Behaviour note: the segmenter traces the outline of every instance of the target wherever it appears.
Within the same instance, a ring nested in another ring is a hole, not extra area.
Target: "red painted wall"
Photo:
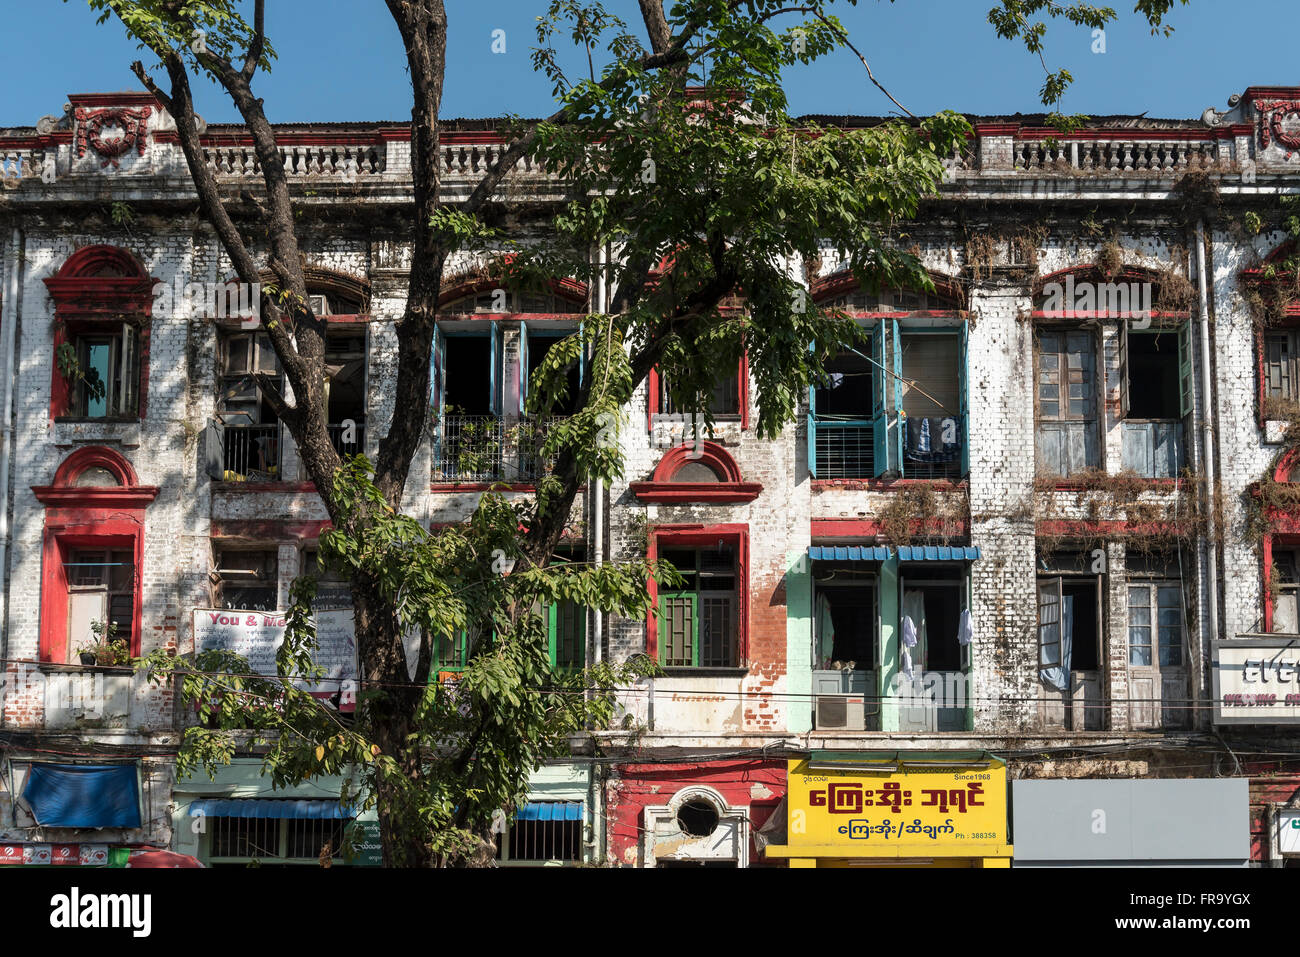
[[[749,806],[751,845],[749,850],[750,866],[783,866],[784,862],[765,862],[754,848],[751,835],[766,822],[786,792],[787,766],[784,761],[733,759],[692,764],[631,764],[614,766],[606,783],[606,844],[610,863],[626,866],[638,865],[645,855],[643,836],[645,823],[644,807],[667,805],[679,790],[694,785],[704,785],[720,793],[731,807]]]

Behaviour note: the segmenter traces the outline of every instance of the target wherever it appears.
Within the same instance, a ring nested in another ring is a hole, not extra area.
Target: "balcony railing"
[[[1180,474],[1185,460],[1182,422],[1136,421],[1124,421],[1122,435],[1122,467],[1147,478],[1177,478]]]
[[[820,479],[853,478],[865,479],[874,476],[874,447],[873,428],[871,422],[866,420],[834,420],[828,421],[814,420],[815,437],[814,444],[816,477]]]
[[[546,439],[555,426],[567,420],[567,416],[527,417],[518,424],[516,433],[520,467],[519,474],[521,481],[534,482],[552,472],[558,455],[544,455],[542,449]]]
[[[365,424],[358,422],[352,422],[345,424],[331,424],[327,426],[331,443],[338,454],[342,457],[354,456],[365,453]]]
[[[1019,170],[1046,172],[1057,170],[1074,170],[1099,173],[1174,174],[1190,169],[1208,167],[1218,160],[1218,142],[1212,139],[1198,140],[1178,140],[1142,139],[1139,134],[1130,139],[1095,139],[1065,140],[1050,138],[1015,138],[1013,146],[1013,166]]]
[[[280,145],[279,150],[286,175],[292,179],[310,176],[340,177],[346,180],[354,178],[371,178],[383,173],[386,167],[386,152],[384,143],[370,144]],[[227,144],[214,143],[203,146],[204,163],[219,177],[260,177],[261,167],[252,144]]]
[[[497,416],[465,415],[444,415],[439,419],[435,443],[433,477],[435,481],[482,482],[503,479],[504,438],[502,420]]]
[[[222,436],[223,480],[230,482],[253,482],[276,481],[280,479],[280,428],[278,424],[265,425],[226,425]]]

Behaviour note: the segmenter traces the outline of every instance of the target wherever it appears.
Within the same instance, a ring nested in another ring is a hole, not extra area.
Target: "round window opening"
[[[676,819],[680,829],[684,834],[695,837],[706,837],[710,835],[717,829],[719,822],[719,813],[713,805],[704,800],[696,799],[683,804],[677,813]]]

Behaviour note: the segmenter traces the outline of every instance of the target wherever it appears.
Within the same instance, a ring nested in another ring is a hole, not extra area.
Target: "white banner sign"
[[[254,672],[266,675],[276,675],[276,655],[285,635],[286,618],[278,613],[220,609],[195,609],[194,614],[195,651],[220,650],[232,652],[245,658]],[[314,615],[317,645],[315,663],[325,669],[327,680],[319,682],[298,682],[298,687],[306,688],[319,697],[331,697],[340,694],[340,711],[354,711],[357,685],[357,657],[352,609],[316,610]]]
[[[1283,854],[1300,855],[1300,812],[1280,812],[1277,816],[1278,838],[1279,852]]]
[[[1300,723],[1300,636],[1270,636],[1214,641],[1214,690],[1216,701],[1216,722],[1246,724],[1285,724]]]

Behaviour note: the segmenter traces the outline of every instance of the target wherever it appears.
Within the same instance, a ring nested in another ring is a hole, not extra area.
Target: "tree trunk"
[[[396,761],[407,779],[415,783],[424,775],[419,750],[410,746],[408,738],[416,729],[415,715],[424,689],[410,678],[402,633],[393,605],[385,599],[374,581],[362,576],[351,583],[354,620],[360,658],[360,670],[368,694],[360,703],[360,720],[368,730],[368,737],[384,754]],[[376,793],[384,867],[431,867],[435,861],[423,828],[413,819],[407,792],[381,775],[376,777]],[[416,677],[428,674],[428,651],[422,649]]]

